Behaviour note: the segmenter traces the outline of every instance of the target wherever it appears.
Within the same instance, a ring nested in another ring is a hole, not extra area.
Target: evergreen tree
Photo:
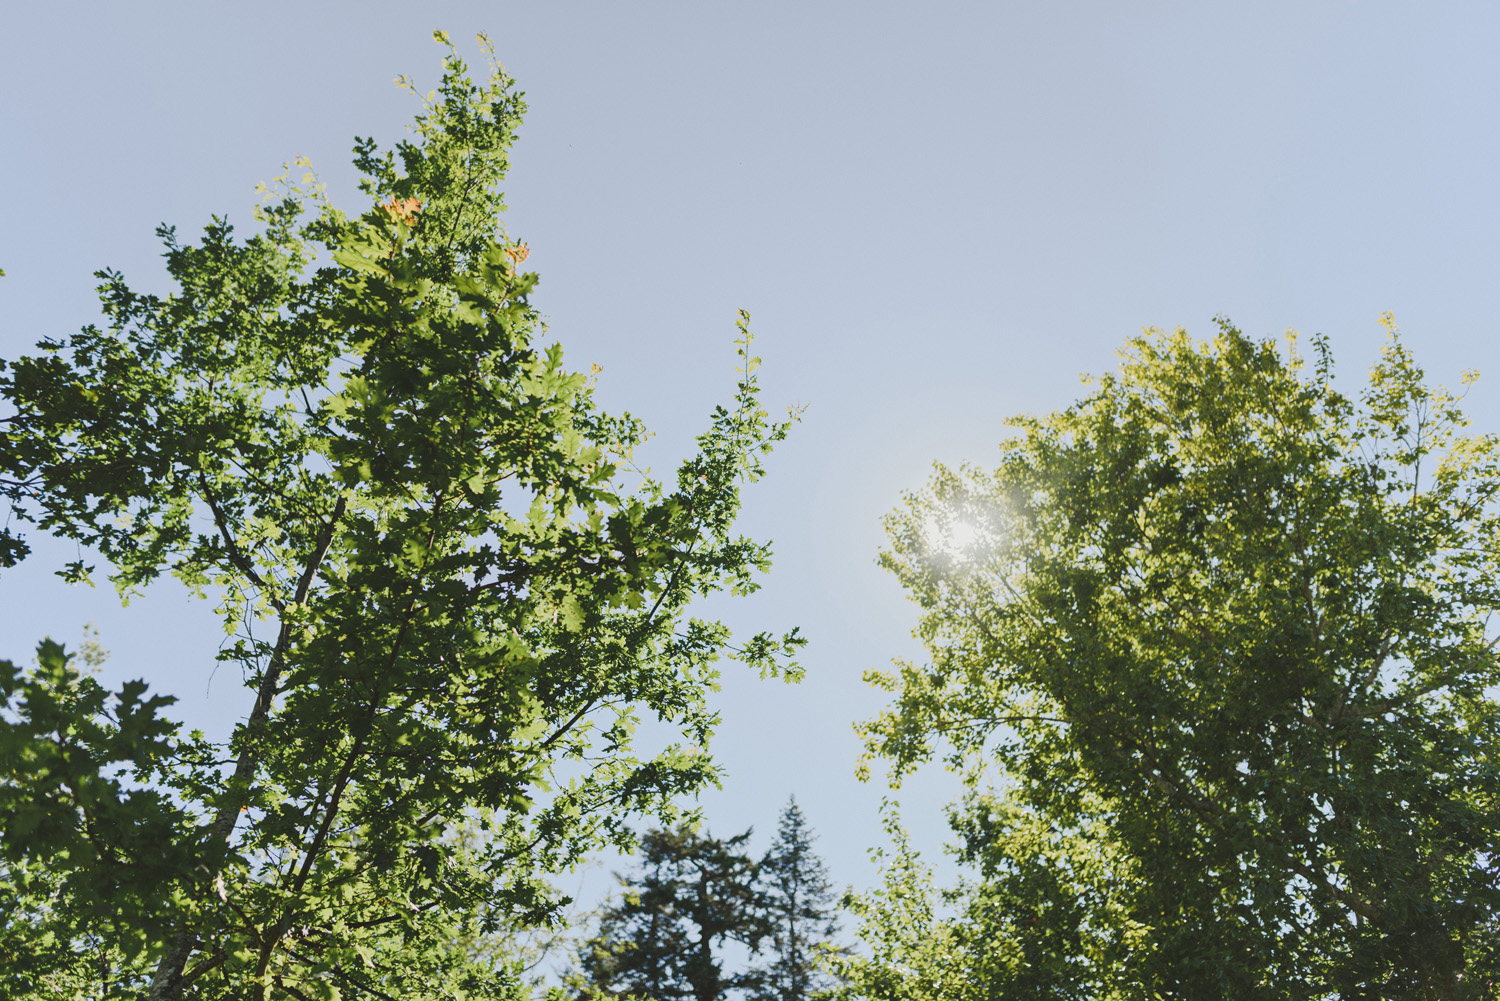
[[[623,898],[605,911],[598,935],[587,946],[582,957],[584,988],[594,996],[616,997],[638,995],[661,1001],[719,1001],[730,990],[752,985],[755,974],[725,975],[717,953],[726,941],[735,941],[755,950],[767,932],[756,884],[758,865],[742,851],[750,831],[726,840],[696,835],[683,826],[673,830],[652,830],[642,839],[642,872],[632,879],[622,879]]]
[[[758,867],[761,903],[773,945],[774,960],[763,971],[753,997],[759,1001],[803,1001],[828,979],[818,969],[814,960],[820,945],[827,943],[837,928],[832,890],[825,863],[811,848],[815,838],[793,796],[781,814],[777,838]]]

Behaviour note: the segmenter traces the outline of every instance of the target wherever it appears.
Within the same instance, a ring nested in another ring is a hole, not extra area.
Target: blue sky
[[[658,434],[646,459],[665,472],[732,389],[734,310],[752,311],[768,403],[808,405],[802,422],[749,495],[743,526],[776,542],[776,568],[753,600],[712,606],[745,629],[803,627],[808,680],[792,688],[727,669],[719,750],[730,777],[704,804],[715,831],[771,830],[785,797],[796,793],[840,882],[868,883],[883,786],[855,782],[852,724],[883,704],[859,676],[897,656],[917,657],[914,609],[875,565],[882,516],[939,461],[988,463],[1010,414],[1060,409],[1079,395],[1078,374],[1110,368],[1119,343],[1146,325],[1208,333],[1221,313],[1254,335],[1327,333],[1346,385],[1361,379],[1383,339],[1377,316],[1391,309],[1433,380],[1456,384],[1462,369],[1481,370],[1469,409],[1486,430],[1500,419],[1500,185],[1499,8],[1487,4],[1310,3],[1142,3],[424,3],[226,4],[7,4],[0,8],[0,181],[7,207],[0,246],[0,356],[97,319],[91,272],[111,265],[148,288],[163,282],[153,228],[165,220],[188,236],[216,212],[248,227],[255,186],[298,153],[310,157],[337,203],[357,204],[348,152],[355,134],[395,141],[416,107],[390,80],[402,72],[431,87],[441,58],[430,31],[442,26],[474,57],[473,33],[486,30],[531,103],[508,187],[510,233],[529,242],[542,283],[535,299],[575,367],[602,364],[602,401],[641,416]],[[218,629],[210,608],[165,584],[122,611],[108,589],[71,589],[49,575],[73,550],[45,545],[33,561],[0,579],[0,656],[21,659],[44,633],[75,643],[85,620],[99,624],[112,678],[141,676],[179,697],[182,716],[221,729],[249,708],[235,678],[208,678]],[[952,778],[933,772],[900,793],[921,843],[936,845]]]

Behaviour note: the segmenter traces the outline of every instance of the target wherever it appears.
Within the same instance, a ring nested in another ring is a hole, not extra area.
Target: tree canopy
[[[1500,973],[1494,833],[1500,823],[1500,710],[1493,616],[1500,604],[1500,436],[1470,433],[1456,396],[1429,385],[1387,317],[1391,338],[1356,398],[1337,391],[1325,341],[1314,340],[1312,358],[1246,337],[1225,321],[1209,343],[1157,332],[1130,341],[1119,365],[1076,404],[1048,416],[1016,418],[996,469],[942,469],[888,521],[891,546],[882,559],[922,608],[919,630],[929,658],[873,677],[896,697],[891,708],[864,727],[869,749],[900,776],[937,754],[965,772],[971,791],[952,813],[962,857],[974,871],[943,918],[910,855],[895,860],[886,890],[860,902],[867,932],[882,948],[851,967],[851,996],[1104,998],[1489,998]]]
[[[742,376],[672,480],[630,482],[641,423],[597,409],[591,379],[565,368],[561,347],[541,341],[526,246],[504,232],[500,183],[525,103],[498,65],[477,85],[450,45],[441,83],[416,119],[412,137],[387,150],[357,139],[354,154],[368,201],[353,215],[335,208],[312,177],[278,183],[248,239],[216,217],[195,244],[162,227],[171,294],[139,293],[116,271],[98,273],[105,321],[0,367],[5,433],[0,484],[15,519],[97,552],[109,580],[126,595],[168,574],[216,603],[229,637],[216,658],[246,681],[247,717],[223,747],[163,717],[170,700],[135,682],[108,694],[54,643],[42,643],[36,671],[0,664],[0,937],[12,951],[0,980],[7,996],[199,998],[508,997],[520,990],[508,967],[475,943],[518,925],[548,922],[560,902],[547,879],[604,843],[629,847],[631,815],[675,821],[677,799],[718,779],[707,745],[717,718],[707,699],[726,651],[765,673],[795,677],[796,633],[733,644],[725,626],[687,616],[694,596],[754,590],[770,549],[733,531],[742,482],[762,474],[761,456],[788,431],[760,407],[746,314],[738,321]],[[631,733],[648,716],[676,735],[659,754],[636,753]],[[9,566],[27,555],[25,539],[8,529],[0,554]],[[82,558],[62,572],[77,581],[97,570]]]

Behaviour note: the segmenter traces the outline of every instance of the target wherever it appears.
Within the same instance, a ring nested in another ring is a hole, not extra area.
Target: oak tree
[[[0,938],[11,951],[2,976],[6,996],[195,998],[510,997],[521,989],[505,962],[475,943],[501,930],[551,920],[560,901],[547,879],[605,843],[629,847],[632,815],[673,822],[676,799],[717,781],[708,749],[717,659],[730,652],[767,674],[788,673],[797,637],[761,635],[735,646],[725,626],[688,616],[691,600],[714,591],[750,592],[769,548],[733,532],[742,482],[762,474],[761,457],[788,429],[761,409],[746,318],[740,318],[741,379],[671,479],[632,482],[640,422],[598,410],[591,379],[566,368],[560,346],[542,339],[526,245],[505,234],[500,189],[524,101],[499,66],[477,84],[453,50],[408,139],[385,151],[366,138],[354,145],[366,200],[352,215],[333,206],[311,177],[282,182],[247,238],[216,217],[193,243],[162,227],[170,294],[142,293],[116,271],[99,272],[104,321],[0,366],[4,437],[0,481],[12,520],[78,543],[123,595],[170,574],[216,604],[229,636],[217,659],[246,682],[248,711],[226,745],[214,745],[163,716],[169,700],[136,681],[108,694],[55,644],[43,643],[35,670],[0,664]],[[657,754],[635,752],[631,733],[648,716],[677,735]],[[25,556],[25,541],[8,529],[0,548],[7,564]],[[62,570],[72,580],[97,571],[85,557]]]

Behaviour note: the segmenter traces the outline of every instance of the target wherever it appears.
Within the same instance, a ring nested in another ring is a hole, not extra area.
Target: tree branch
[[[283,616],[274,650],[256,694],[256,699],[244,730],[242,747],[229,783],[227,796],[216,815],[208,845],[210,850],[220,855],[227,851],[230,838],[246,800],[253,776],[258,766],[258,743],[269,717],[273,699],[277,692],[290,640],[290,628]],[[148,1001],[165,1001],[180,997],[184,989],[183,970],[197,940],[196,933],[183,929],[171,942],[159,963],[148,994]],[[332,515],[323,527],[298,587],[299,601],[303,600],[325,556],[338,523],[346,508],[345,498],[341,496],[336,503]],[[234,553],[238,552],[221,513],[209,495],[201,470],[199,474],[208,501],[220,525],[221,533]],[[205,870],[211,879],[219,874],[221,858],[214,858]],[[244,571],[254,576],[253,566]],[[281,613],[285,608],[273,600]]]

